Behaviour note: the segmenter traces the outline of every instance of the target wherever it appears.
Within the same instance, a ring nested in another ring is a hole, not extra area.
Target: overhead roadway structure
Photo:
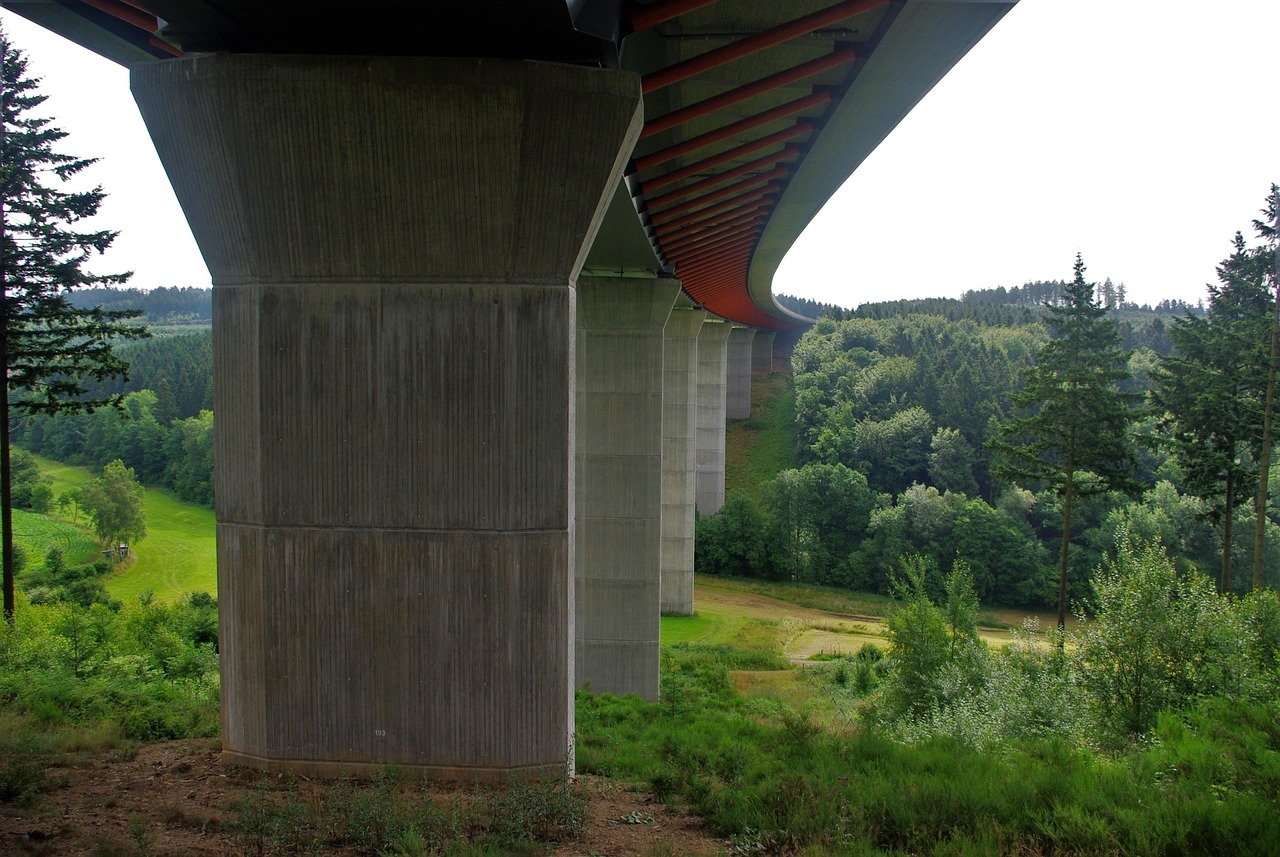
[[[722,318],[768,330],[799,330],[810,322],[778,306],[772,295],[773,276],[789,247],[840,185],[944,74],[1013,6],[1016,0],[713,0],[498,0],[382,6],[376,15],[317,14],[313,3],[297,0],[0,0],[0,4],[117,62],[131,64],[201,52],[332,54],[523,58],[631,70],[642,76],[645,128],[586,262],[586,271],[608,276],[661,272],[678,278],[693,301]],[[429,16],[419,25],[397,25],[396,14]]]
[[[383,761],[436,777],[503,780],[513,772],[556,776],[572,765],[575,689],[658,696],[661,597],[688,614],[692,572],[694,503],[708,515],[723,503],[725,416],[746,414],[753,345],[810,323],[776,305],[770,287],[781,257],[829,197],[917,101],[1013,3],[984,0],[455,0],[322,12],[298,0],[3,0],[2,4],[131,68],[130,88],[206,262],[213,285],[219,612],[224,760],[304,774],[357,773]]]

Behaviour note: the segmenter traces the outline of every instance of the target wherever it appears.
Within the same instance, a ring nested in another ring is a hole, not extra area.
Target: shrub
[[[1075,649],[1081,680],[1103,723],[1117,736],[1146,733],[1155,724],[1158,713],[1169,707],[1182,708],[1199,696],[1232,695],[1240,692],[1249,681],[1247,634],[1229,598],[1219,597],[1209,579],[1195,572],[1180,576],[1171,560],[1157,544],[1134,544],[1122,531],[1115,559],[1094,575],[1093,619],[1078,633]]]

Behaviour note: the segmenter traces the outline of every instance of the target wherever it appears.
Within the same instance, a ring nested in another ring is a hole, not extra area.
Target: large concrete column
[[[627,74],[542,63],[421,58],[206,55],[135,66],[132,88],[214,280],[217,516],[224,758],[269,769],[321,774],[363,772],[379,761],[442,777],[501,780],[508,772],[551,773],[569,764],[573,725],[574,278],[639,129],[639,81]]]
[[[719,510],[725,501],[726,372],[726,356],[731,324],[723,320],[707,318],[698,334],[697,412],[696,433],[696,506],[698,513],[709,515]]]
[[[705,309],[677,306],[671,312],[664,331],[662,473],[662,546],[661,609],[663,614],[692,615],[694,608],[694,527],[696,494],[695,455],[697,404],[698,335],[706,315]]]
[[[773,347],[776,331],[757,330],[752,342],[752,362],[751,369],[754,374],[767,374],[772,372]]]
[[[578,282],[577,545],[575,584],[577,596],[576,683],[598,693],[637,694],[648,700],[658,699],[661,559],[661,491],[663,328],[681,287],[677,280],[583,276]]]
[[[730,332],[727,346],[726,365],[726,418],[731,419],[746,419],[750,417],[751,404],[752,342],[755,332],[754,328],[734,326]]]

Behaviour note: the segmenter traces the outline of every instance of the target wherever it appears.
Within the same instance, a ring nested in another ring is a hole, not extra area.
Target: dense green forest
[[[996,465],[1003,433],[1018,414],[1016,400],[1054,337],[1046,318],[1069,301],[1067,281],[965,293],[964,299],[928,299],[864,305],[852,310],[782,297],[784,305],[820,320],[796,344],[792,358],[798,438],[795,466],[749,494],[732,495],[717,515],[698,519],[696,566],[700,572],[807,581],[884,594],[896,592],[907,564],[922,559],[927,591],[940,598],[945,574],[958,563],[968,568],[982,603],[1037,608],[1056,604],[1064,496],[1060,486],[1036,479],[999,478]],[[1091,572],[1116,552],[1118,533],[1136,542],[1159,541],[1180,569],[1201,571],[1238,593],[1250,589],[1257,520],[1251,494],[1260,483],[1262,404],[1273,301],[1267,289],[1275,258],[1266,222],[1257,222],[1260,245],[1251,247],[1239,234],[1205,306],[1166,301],[1153,308],[1126,303],[1123,286],[1089,284],[1089,298],[1123,358],[1115,368],[1117,395],[1143,403],[1131,411],[1125,435],[1128,491],[1104,490],[1083,471],[1070,516],[1067,586],[1072,603],[1088,597]],[[1280,557],[1280,472],[1271,456],[1264,555]],[[1280,562],[1264,565],[1265,585],[1280,585]],[[1201,365],[1225,354],[1237,355],[1232,368]],[[1211,396],[1210,370],[1226,395]],[[1217,414],[1234,414],[1235,426],[1220,425]]]
[[[106,310],[140,310],[144,321],[151,325],[177,325],[184,324],[207,325],[212,323],[212,289],[206,288],[169,286],[152,289],[95,287],[72,291],[68,297],[73,306],[85,308],[100,307]]]
[[[122,410],[106,408],[83,414],[36,415],[17,424],[12,432],[13,442],[36,453],[68,463],[100,468],[117,458],[134,470],[143,484],[172,489],[181,500],[211,506],[213,502],[213,443],[212,336],[209,330],[121,345],[116,351],[130,363],[129,380],[101,386],[105,393],[126,393]]]

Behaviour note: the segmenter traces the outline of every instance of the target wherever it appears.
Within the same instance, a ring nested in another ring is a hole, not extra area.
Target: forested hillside
[[[145,322],[152,325],[212,324],[212,290],[208,288],[182,287],[172,286],[145,290],[134,288],[87,288],[70,292],[68,298],[74,306],[88,308],[101,306],[105,310],[119,310],[136,309],[141,311]]]
[[[698,520],[698,571],[817,582],[882,593],[891,593],[907,562],[923,561],[931,591],[940,595],[943,577],[958,562],[968,567],[983,603],[1045,608],[1055,603],[1064,500],[1060,487],[1033,479],[999,479],[993,458],[1004,426],[1015,416],[1014,399],[1050,338],[1046,308],[1062,304],[1067,283],[1050,282],[966,294],[963,300],[931,299],[864,305],[853,311],[790,298],[780,302],[821,319],[797,344],[792,360],[798,442],[794,467],[750,493],[732,497],[718,515]],[[1153,405],[1136,410],[1124,439],[1133,453],[1135,493],[1080,491],[1071,514],[1068,590],[1071,601],[1086,598],[1090,573],[1115,550],[1117,534],[1163,543],[1179,565],[1217,578],[1223,564],[1248,569],[1253,561],[1256,516],[1246,496],[1224,512],[1221,481],[1197,474],[1210,464],[1188,458],[1196,445],[1177,442],[1181,424],[1198,417]],[[1245,268],[1253,271],[1250,342],[1261,345],[1272,305],[1263,286],[1271,256],[1265,250],[1247,249],[1241,239],[1236,261],[1226,260],[1223,286],[1212,288],[1209,307],[1165,302],[1154,308],[1126,303],[1122,286],[1090,284],[1091,295],[1113,329],[1126,360],[1117,370],[1117,393],[1145,401],[1169,384],[1167,373],[1182,357],[1190,331],[1225,330],[1245,311],[1230,301]],[[1240,478],[1238,492],[1259,479],[1257,436],[1241,435],[1226,455]],[[1266,555],[1280,555],[1280,473],[1271,457],[1269,519],[1263,528]],[[1233,383],[1247,413],[1262,413],[1257,372]],[[1280,585],[1280,563],[1265,568],[1267,585]],[[1250,588],[1249,576],[1237,574],[1228,585],[1239,592]],[[1259,352],[1242,362],[1265,366],[1265,355]]]
[[[105,393],[127,392],[121,412],[108,408],[85,414],[38,415],[18,423],[11,433],[15,444],[63,462],[99,468],[116,458],[135,470],[138,479],[147,485],[172,489],[181,500],[211,506],[213,502],[213,443],[212,336],[209,330],[120,345],[116,351],[130,363],[129,381],[102,385]]]

